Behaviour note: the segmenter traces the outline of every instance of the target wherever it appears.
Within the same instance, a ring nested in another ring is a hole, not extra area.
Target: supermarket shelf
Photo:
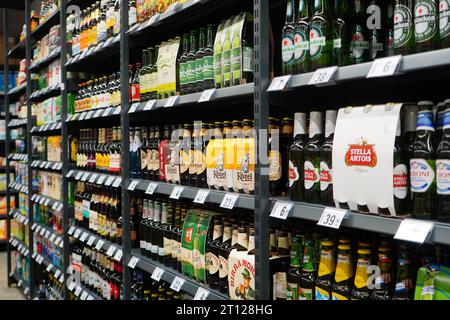
[[[14,46],[8,53],[9,58],[16,58],[18,59],[25,58],[25,39],[22,41],[21,41]]]
[[[74,281],[72,286],[70,283],[68,286],[69,291],[74,293],[76,297],[80,297],[80,300],[104,300],[103,298],[99,297],[99,296],[80,284],[76,285]]]
[[[28,194],[28,187],[19,183],[13,182],[12,181],[8,187],[18,192],[20,192]]]
[[[110,186],[118,188],[121,187],[122,180],[121,176],[105,174],[86,171],[78,170],[71,170],[67,173],[66,178],[70,178],[81,181],[87,181],[91,183],[99,185]]]
[[[99,250],[103,250],[107,253],[111,246],[115,248],[114,252],[115,254],[119,248],[120,250],[120,245],[112,243],[89,231],[81,227],[71,226],[68,233],[70,235],[82,242],[86,242],[90,246]]]
[[[26,215],[22,214],[19,210],[15,209],[15,210],[10,211],[10,215],[12,215],[14,219],[20,223],[22,223],[26,225],[28,225],[29,221],[29,219]]]
[[[30,95],[30,99],[33,100],[43,100],[48,97],[52,96],[56,96],[60,94],[61,90],[60,89],[60,83],[56,84],[34,92]]]
[[[22,289],[21,291],[27,299],[28,297],[29,299],[29,293],[30,291],[29,287],[26,286],[25,282],[21,279],[20,279],[19,275],[15,272],[11,274],[10,273],[10,277],[14,279],[17,283],[18,287]]]
[[[157,187],[154,192],[158,194],[170,195],[172,191],[177,185],[169,183],[153,181],[133,179],[130,181],[138,181],[138,184],[135,186],[134,191],[146,191],[150,183],[156,183]],[[239,196],[234,206],[234,207],[253,210],[255,206],[254,201],[254,195],[233,193]],[[228,192],[218,190],[206,189],[210,191],[209,195],[205,202],[210,203],[220,204],[225,196]],[[182,186],[184,189],[180,197],[181,198],[194,199],[198,191],[203,189],[187,186]]]
[[[247,97],[251,98],[254,93],[254,83],[218,89],[216,90],[214,95],[209,101],[205,102],[199,102],[200,97],[202,96],[202,92],[184,95],[179,96],[178,101],[177,100],[173,106],[165,106],[169,99],[161,99],[156,101],[152,100],[146,102],[136,103],[130,106],[130,110],[129,113],[139,113],[145,111],[149,111],[162,108],[176,108],[180,106],[199,104],[211,103],[219,101],[229,100],[233,100],[242,99],[243,97]]]
[[[28,160],[28,156],[27,154],[19,153],[11,153],[8,155],[8,159],[13,160],[27,161]]]
[[[59,21],[60,11],[58,8],[57,10],[49,16],[46,20],[39,24],[33,32],[31,32],[31,38],[37,41],[44,37],[49,31],[52,26],[59,24]]]
[[[61,162],[47,161],[39,160],[35,160],[31,162],[31,167],[40,170],[51,170],[60,171],[63,165],[63,163]]]
[[[0,190],[0,196],[5,196],[7,195],[7,191],[6,190],[2,190],[1,192]],[[17,190],[10,190],[10,195],[13,195],[18,193]]]
[[[399,227],[402,220],[400,219],[368,214],[364,214],[351,211],[347,211],[348,214],[340,226],[356,229],[391,235],[395,235]],[[294,202],[294,207],[289,217],[313,221],[318,222],[323,212],[326,207],[319,205],[298,202]],[[430,242],[434,243],[450,245],[450,224],[435,222],[435,226],[429,240]],[[272,205],[275,203],[275,200],[279,200],[287,202],[293,202],[286,198],[273,198]]]
[[[17,127],[26,126],[27,124],[27,119],[25,118],[23,119],[15,119],[11,120],[9,124],[8,125],[9,128],[13,128]]]
[[[25,93],[26,89],[26,82],[20,85],[13,88],[8,91],[8,95],[10,96],[18,94]]]
[[[120,117],[121,107],[117,107],[111,108],[113,107],[92,110],[71,114],[68,115],[65,121],[70,123],[75,122],[87,121],[93,119],[99,118],[116,117]]]
[[[56,278],[59,278],[63,273],[61,269],[53,265],[49,259],[43,255],[36,252],[34,252],[32,256],[32,257],[37,263],[41,265],[41,264],[46,268],[47,272],[49,272],[53,273]]]
[[[164,270],[164,272],[160,279],[168,283],[172,283],[176,276],[186,280],[180,290],[194,296],[199,288],[202,288],[210,292],[209,293],[206,300],[229,300],[228,296],[215,290],[213,290],[202,284],[182,274],[177,271],[170,268],[141,255],[140,253],[140,249],[132,249],[132,256],[139,258],[139,260],[135,266],[151,274],[152,274],[156,267],[158,267]]]
[[[28,247],[24,242],[20,240],[15,237],[11,237],[9,240],[10,244],[15,248],[24,256],[28,256],[29,252],[29,248]]]
[[[4,220],[8,218],[6,217],[9,215],[5,214],[1,214],[3,215],[0,215],[0,220]]]
[[[49,197],[37,194],[33,194],[31,197],[31,201],[40,204],[42,204],[47,207],[52,208],[52,210],[61,211],[63,207],[63,206],[62,202],[55,200]]]
[[[68,60],[65,66],[68,68],[71,68],[82,63],[88,62],[92,62],[93,60],[98,58],[103,59],[108,55],[118,53],[120,41],[120,35],[115,36],[117,37],[110,38],[98,45],[90,48],[82,53],[75,56],[69,59]],[[105,55],[105,50],[107,52]]]
[[[53,132],[61,129],[61,127],[62,123],[60,121],[52,123],[38,126],[33,126],[30,132],[36,134],[45,133],[55,133]]]
[[[54,243],[61,248],[63,248],[63,240],[62,235],[61,235],[57,232],[53,230],[53,228],[48,226],[41,223],[36,223],[36,222],[32,224],[31,229],[35,234],[38,234],[44,237],[50,241]]]
[[[45,66],[50,63],[56,59],[60,57],[60,47],[58,47],[51,51],[48,55],[43,58],[32,63],[30,67],[30,71],[36,71],[41,68]]]

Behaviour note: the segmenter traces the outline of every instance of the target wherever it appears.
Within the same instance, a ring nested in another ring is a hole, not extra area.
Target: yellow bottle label
[[[369,264],[369,261],[365,259],[359,259],[357,263],[357,265],[354,283],[355,287],[359,289],[367,286],[367,268]]]
[[[353,270],[349,255],[339,255],[336,268],[335,279],[336,282],[340,282],[349,279],[353,276]]]
[[[330,274],[331,273],[335,271],[335,261],[333,252],[330,250],[322,250],[321,254],[319,267],[318,274],[319,277]]]
[[[332,292],[332,300],[349,300],[348,298],[344,296],[334,292]]]
[[[269,180],[272,181],[276,181],[280,179],[282,175],[282,158],[281,153],[277,151],[273,150],[269,151]]]
[[[330,300],[330,293],[327,291],[321,288],[316,286],[315,289],[315,300]]]

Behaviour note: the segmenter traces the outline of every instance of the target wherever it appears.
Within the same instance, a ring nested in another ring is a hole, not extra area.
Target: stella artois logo
[[[192,242],[192,238],[193,228],[187,228],[186,230],[186,234],[185,239],[187,243],[191,243]]]
[[[362,138],[360,142],[355,144],[350,144],[347,151],[345,155],[345,164],[348,166],[358,166],[375,167],[377,164],[377,156],[375,150],[374,144],[370,144]]]

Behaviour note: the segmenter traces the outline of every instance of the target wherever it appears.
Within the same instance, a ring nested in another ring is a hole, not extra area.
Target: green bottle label
[[[436,35],[438,30],[437,21],[437,9],[435,0],[416,0],[415,7],[414,23],[415,27],[415,38],[416,42],[423,42],[432,39]]]
[[[229,82],[231,79],[231,67],[230,62],[231,54],[231,50],[224,50],[222,54],[222,68],[221,72],[223,77],[223,81],[225,82]]]
[[[307,36],[307,34],[302,30],[297,30],[295,34],[294,35],[294,58],[296,62],[297,63],[301,63],[305,61],[309,48],[309,42]]]
[[[439,26],[440,38],[443,39],[449,36],[450,34],[450,0],[440,0],[439,5]]]
[[[179,75],[180,81],[180,85],[185,85],[187,83],[186,78],[186,63],[180,63],[179,67],[179,71],[180,77]]]
[[[413,24],[412,13],[409,7],[404,5],[398,4],[395,6],[394,19],[394,47],[399,48],[407,44],[411,39],[413,35],[412,31],[413,29]]]
[[[187,82],[190,84],[195,84],[196,82],[196,61],[195,60],[187,62],[187,75],[186,73],[187,78]]]
[[[200,58],[195,60],[195,65],[196,67],[195,72],[196,82],[202,82],[204,78],[203,75],[203,67],[204,59],[202,58]]]
[[[287,295],[287,300],[299,300],[299,288],[297,283],[292,283],[288,282],[287,285],[287,292],[286,297]]]
[[[213,80],[214,78],[214,65],[213,56],[207,56],[203,58],[203,76],[204,80]]]
[[[214,54],[214,74],[216,86],[217,84],[221,84],[222,79],[221,76],[222,65],[221,64],[221,54],[220,52]]]
[[[233,83],[237,78],[238,82],[241,78],[241,48],[240,46],[231,49],[231,67]]]
[[[310,48],[310,59],[313,61],[320,59],[322,55],[323,50],[326,45],[326,38],[323,31],[323,27],[320,24],[316,23],[311,26],[310,33],[310,40],[309,44]]]

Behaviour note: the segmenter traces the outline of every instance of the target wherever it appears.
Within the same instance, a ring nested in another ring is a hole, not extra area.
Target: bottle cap
[[[343,245],[339,245],[338,248],[340,250],[350,250],[350,246],[345,244],[341,244]]]
[[[357,253],[361,255],[367,255],[371,254],[371,251],[368,249],[359,249]]]

